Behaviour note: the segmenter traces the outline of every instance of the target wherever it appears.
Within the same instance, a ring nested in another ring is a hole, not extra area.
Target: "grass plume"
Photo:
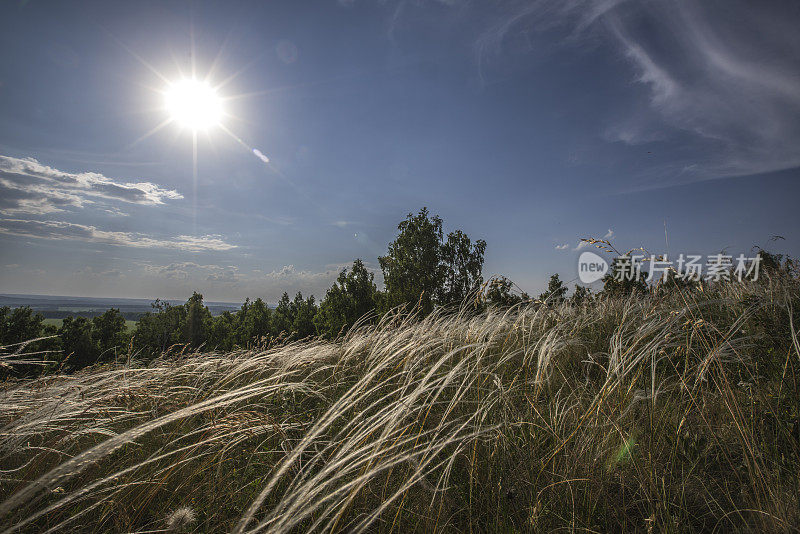
[[[377,326],[359,326],[336,341],[302,341],[255,350],[165,356],[145,366],[133,361],[89,368],[75,374],[6,381],[0,391],[0,527],[5,531],[188,531],[283,532],[470,532],[549,531],[560,528],[584,531],[797,531],[800,452],[800,347],[796,333],[800,295],[795,278],[777,276],[759,281],[625,297],[597,297],[581,305],[528,303],[473,314],[467,306],[456,314],[435,313],[421,320],[398,311],[385,316]]]

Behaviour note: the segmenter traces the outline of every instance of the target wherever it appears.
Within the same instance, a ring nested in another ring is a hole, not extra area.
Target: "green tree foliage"
[[[126,324],[124,316],[120,313],[119,309],[112,308],[103,313],[103,314],[92,319],[92,340],[100,354],[104,358],[109,355],[113,356],[126,349],[129,341],[129,337],[126,332]]]
[[[630,273],[625,266],[625,261],[632,261],[629,256],[615,258],[611,271],[603,277],[603,293],[609,295],[628,295],[632,293],[645,293],[649,289],[645,281],[647,273],[642,272],[638,278]]]
[[[193,295],[188,300],[184,306],[185,310],[185,319],[181,331],[181,342],[186,343],[193,348],[197,348],[206,342],[206,333],[212,318],[208,308],[203,305],[203,295],[193,291]]]
[[[547,291],[546,291],[539,296],[540,300],[545,301],[550,304],[559,304],[563,302],[568,289],[560,279],[559,275],[556,273],[551,276],[549,280]]]
[[[43,326],[44,317],[39,313],[35,313],[30,307],[24,306],[11,310],[7,307],[0,308],[0,339],[4,345],[20,343],[41,337]]]
[[[74,317],[69,316],[63,319],[61,327],[58,332],[61,339],[62,347],[64,355],[67,360],[68,367],[75,369],[79,369],[93,364],[97,362],[100,356],[100,352],[93,338],[93,334],[92,321],[84,317]]]
[[[292,304],[289,298],[288,293],[284,292],[273,314],[273,330],[277,335],[286,334],[288,335],[291,332],[294,321],[294,316]]]
[[[235,317],[235,342],[237,346],[246,347],[253,343],[260,342],[267,339],[273,334],[272,327],[272,313],[270,309],[261,298],[258,298],[252,302],[246,300],[242,307],[237,313]]]
[[[186,319],[186,310],[183,305],[173,306],[166,302],[157,299],[152,305],[152,311],[146,313],[138,320],[134,337],[134,349],[146,357],[154,357],[164,352],[173,345],[181,342],[181,331]]]
[[[683,291],[697,289],[702,285],[702,281],[696,281],[684,276],[673,269],[668,269],[666,276],[657,283],[658,292],[665,293],[678,290]]]
[[[29,307],[22,307],[14,309],[5,306],[0,308],[0,346],[17,345],[6,350],[29,352],[38,352],[36,360],[56,360],[60,359],[61,340],[57,337],[58,331],[54,325],[43,324],[44,318],[40,313],[36,313]],[[42,372],[41,365],[25,365],[12,368],[0,366],[0,378],[8,376],[34,376]],[[49,337],[49,339],[40,339],[38,338]]]
[[[578,306],[582,305],[587,304],[591,301],[592,297],[592,293],[590,288],[582,286],[576,284],[574,292],[570,299],[571,304]]]
[[[345,276],[344,281],[344,293],[349,296],[351,306],[349,320],[353,323],[365,315],[374,311],[378,305],[377,296],[377,290],[374,280],[374,274],[368,271],[361,259],[356,259],[353,264],[350,273]]]
[[[461,301],[470,291],[479,287],[482,282],[481,272],[486,243],[480,239],[473,245],[468,237],[461,231],[451,232],[444,241],[441,219],[437,216],[431,216],[424,206],[416,215],[409,213],[406,219],[398,225],[398,237],[389,245],[387,256],[378,257],[386,288],[386,304],[390,307],[402,304],[414,306],[419,302],[422,313],[426,314],[432,311],[434,304],[448,304]]]
[[[236,328],[240,325],[238,316],[240,312],[235,315],[228,311],[225,311],[217,317],[212,318],[207,331],[207,346],[213,350],[231,350],[239,337],[245,335]],[[249,298],[242,307],[244,308],[249,305]]]
[[[438,293],[439,302],[445,304],[459,304],[471,293],[477,290],[483,284],[482,271],[486,242],[478,239],[473,246],[469,237],[460,230],[448,234],[446,242],[441,246],[441,262],[443,269],[443,281]]]
[[[265,341],[274,335],[273,326],[273,312],[260,297],[254,301],[246,300],[240,309],[234,314],[226,311],[217,317],[208,320],[208,345],[213,348],[221,350],[229,350],[236,346],[246,348]]]
[[[293,311],[293,317],[292,330],[298,338],[302,339],[316,334],[316,327],[314,323],[314,319],[318,310],[316,305],[314,296],[312,295],[303,301],[302,293],[298,292],[292,305]]]
[[[11,308],[7,306],[2,306],[4,307],[0,307],[0,345],[5,344],[8,330],[8,323],[10,318],[11,312]]]
[[[442,220],[437,216],[430,217],[427,208],[423,207],[417,215],[409,213],[406,219],[398,225],[399,235],[389,246],[387,255],[378,258],[383,273],[389,307],[403,304],[414,305],[419,302],[423,313],[429,313],[433,307],[433,297],[439,292],[443,279],[443,270],[440,263],[443,234],[442,229]]]
[[[153,305],[153,310],[140,318],[134,337],[134,348],[145,356],[154,357],[176,344],[194,349],[204,346],[218,350],[230,350],[236,347],[246,348],[266,341],[281,334],[305,337],[316,334],[313,319],[318,310],[313,296],[306,300],[299,292],[295,300],[291,302],[285,292],[274,312],[260,297],[254,301],[247,299],[237,313],[225,312],[214,318],[203,302],[203,296],[195,291],[185,304],[176,307],[158,299]]]
[[[759,271],[759,276],[784,276],[795,277],[800,276],[800,264],[797,259],[783,254],[769,252],[760,247],[756,246],[757,254],[760,262]]]
[[[54,325],[45,325],[42,314],[33,312],[30,307],[21,307],[11,310],[4,306],[0,311],[0,346],[26,342],[39,338],[48,337],[26,345],[25,352],[40,352],[39,359],[50,360],[56,362],[68,356],[67,366],[71,369],[78,369],[94,363],[110,354],[112,359],[115,354],[115,350],[126,346],[127,342],[125,319],[117,309],[111,309],[94,319],[66,317],[59,328]],[[38,374],[43,367],[23,369],[18,375]]]
[[[515,305],[530,300],[528,294],[524,292],[517,294],[512,291],[515,284],[509,279],[504,276],[498,276],[493,278],[487,283],[487,287],[485,293],[485,301],[489,306],[504,307]]]
[[[315,324],[320,335],[330,339],[335,337],[346,330],[351,325],[350,321],[351,317],[349,312],[351,307],[350,301],[345,289],[346,277],[346,272],[344,269],[332,286],[327,292],[325,298],[321,301],[318,312],[314,319]]]
[[[328,338],[333,338],[351,327],[363,316],[376,310],[379,304],[377,291],[374,281],[374,274],[369,272],[361,260],[356,259],[349,273],[347,269],[343,269],[319,306],[319,310],[314,319],[319,334]]]

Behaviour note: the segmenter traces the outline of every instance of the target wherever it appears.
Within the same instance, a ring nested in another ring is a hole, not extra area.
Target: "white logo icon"
[[[590,284],[601,279],[608,272],[609,266],[606,260],[594,253],[589,251],[585,251],[580,255],[578,265],[578,273],[580,281],[586,284]]]

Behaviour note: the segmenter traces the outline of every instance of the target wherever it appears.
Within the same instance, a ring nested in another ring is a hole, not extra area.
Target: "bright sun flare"
[[[165,100],[166,108],[174,121],[185,127],[195,130],[203,130],[220,123],[223,113],[221,100],[214,89],[208,83],[192,79],[184,79],[169,86],[165,92]]]

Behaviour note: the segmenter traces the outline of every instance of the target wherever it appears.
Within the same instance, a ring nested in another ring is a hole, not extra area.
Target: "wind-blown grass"
[[[623,298],[598,298],[581,306],[528,305],[479,313],[435,314],[422,320],[397,313],[385,317],[379,325],[358,327],[337,342],[307,341],[256,350],[163,357],[146,365],[135,362],[100,366],[69,375],[6,381],[0,392],[0,525],[5,531],[197,531],[486,532],[574,530],[581,531],[796,531],[799,524],[800,349],[795,331],[800,303],[797,280],[779,276],[756,283],[730,284],[703,291],[661,293]]]

